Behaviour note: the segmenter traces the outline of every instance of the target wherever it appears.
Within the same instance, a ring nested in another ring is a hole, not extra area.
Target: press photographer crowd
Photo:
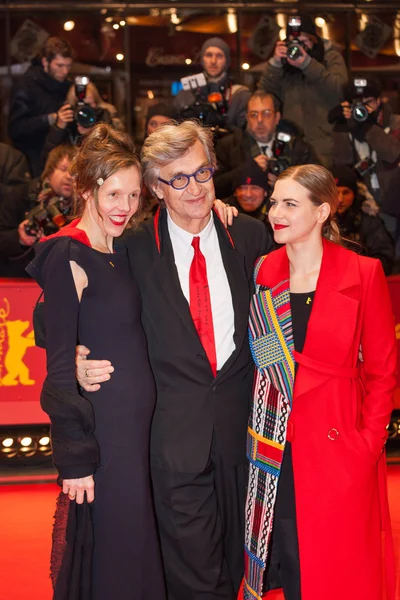
[[[387,275],[398,271],[397,260],[400,256],[399,202],[397,192],[400,181],[400,115],[394,114],[382,91],[379,81],[370,77],[349,75],[340,51],[329,41],[320,38],[310,14],[289,17],[285,41],[278,41],[271,57],[254,90],[235,83],[230,72],[231,55],[228,44],[219,37],[209,38],[201,48],[202,72],[182,78],[179,93],[169,101],[155,102],[147,111],[145,138],[165,123],[195,119],[213,131],[218,164],[214,179],[217,197],[247,214],[264,222],[268,229],[269,199],[278,175],[292,165],[321,164],[333,171],[340,199],[336,219],[347,245],[357,252],[380,259]],[[124,124],[113,105],[104,101],[94,83],[87,76],[69,77],[75,54],[67,41],[51,36],[28,71],[14,83],[11,98],[8,122],[9,144],[0,144],[0,277],[28,277],[25,268],[32,258],[32,246],[37,240],[64,225],[74,213],[73,188],[69,167],[75,150],[95,124],[104,122],[123,132]],[[154,214],[158,202],[143,188],[144,207],[142,219]],[[139,156],[141,143],[135,147]]]

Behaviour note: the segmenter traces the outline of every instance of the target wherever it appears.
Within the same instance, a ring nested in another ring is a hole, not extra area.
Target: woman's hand
[[[218,215],[225,227],[229,225],[232,226],[234,218],[238,216],[238,210],[234,207],[226,204],[217,198],[214,202],[214,207],[218,214]]]
[[[63,479],[63,493],[68,494],[70,500],[76,500],[77,504],[82,504],[84,500],[85,491],[88,503],[93,502],[95,497],[94,494],[94,479],[92,474],[88,476],[83,478],[73,479]]]

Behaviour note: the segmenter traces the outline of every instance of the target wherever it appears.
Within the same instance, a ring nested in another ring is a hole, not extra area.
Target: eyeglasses
[[[271,118],[274,113],[277,112],[269,109],[266,109],[262,111],[252,111],[247,113],[248,120],[249,119],[254,120],[258,120],[260,114],[263,120],[267,120]]]
[[[193,177],[197,183],[205,183],[211,179],[215,173],[215,169],[212,167],[200,167],[195,173],[191,174],[181,174],[175,175],[172,179],[168,181],[158,177],[159,181],[172,187],[177,190],[181,190],[185,188],[189,185],[191,176]]]

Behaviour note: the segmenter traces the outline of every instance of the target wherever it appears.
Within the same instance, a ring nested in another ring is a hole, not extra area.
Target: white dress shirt
[[[200,237],[200,250],[205,257],[213,321],[217,363],[217,370],[220,370],[235,349],[234,337],[234,313],[231,292],[221,254],[218,237],[213,218],[211,213],[209,222],[201,232],[195,235]],[[189,273],[194,254],[192,243],[194,235],[176,225],[168,213],[168,228],[179,278],[183,293],[190,306]]]
[[[256,141],[262,154],[264,154],[269,158],[271,158],[273,155],[273,150],[272,150],[274,139],[268,143],[264,143],[260,142],[257,140]],[[262,149],[264,148],[266,147],[265,153]]]

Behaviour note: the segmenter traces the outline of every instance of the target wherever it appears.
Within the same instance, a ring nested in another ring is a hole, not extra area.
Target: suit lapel
[[[221,376],[229,369],[236,359],[242,347],[244,339],[247,337],[247,332],[250,300],[249,285],[249,280],[246,271],[245,257],[234,248],[233,243],[228,236],[225,228],[217,216],[213,214],[219,242],[220,249],[224,266],[232,296],[232,303],[234,311],[234,336],[235,350],[224,365],[218,375]]]
[[[174,255],[171,241],[168,230],[166,210],[161,210],[159,222],[159,233],[160,245],[159,256],[153,266],[154,270],[153,274],[155,280],[161,288],[164,301],[169,303],[171,311],[175,312],[182,321],[185,327],[193,339],[192,343],[197,344],[199,354],[203,351],[202,346],[191,316],[189,305],[182,291],[178,273],[175,263]]]

